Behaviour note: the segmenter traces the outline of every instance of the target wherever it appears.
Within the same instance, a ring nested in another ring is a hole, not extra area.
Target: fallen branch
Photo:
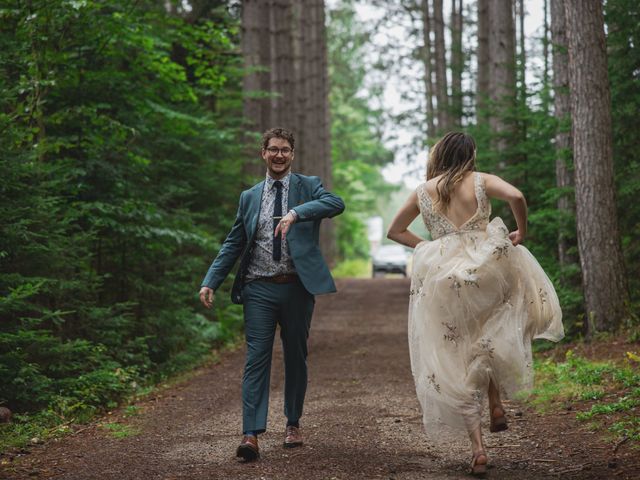
[[[618,442],[617,442],[613,449],[613,453],[616,453],[619,447],[627,441],[628,441],[629,437],[625,436]]]
[[[569,468],[566,469],[553,472],[554,475],[562,475],[562,474],[578,472],[584,470],[584,469],[586,465],[581,466]]]

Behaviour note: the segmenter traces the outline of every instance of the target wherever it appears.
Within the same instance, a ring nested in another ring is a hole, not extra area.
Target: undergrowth
[[[605,361],[591,360],[575,354],[572,349],[566,352],[565,361],[559,362],[548,359],[535,362],[536,382],[530,401],[541,411],[547,411],[571,404],[572,409],[579,410],[576,416],[578,420],[591,423],[592,427],[598,429],[606,427],[614,435],[640,443],[640,422],[638,415],[640,404],[640,357],[632,352],[627,352],[626,358],[616,361]]]

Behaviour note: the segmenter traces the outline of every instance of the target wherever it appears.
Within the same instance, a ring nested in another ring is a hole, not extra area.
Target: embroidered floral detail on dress
[[[462,285],[461,284],[454,276],[450,276],[446,278],[453,281],[451,282],[450,288],[454,290],[458,297],[460,297],[460,290]]]
[[[501,256],[508,257],[508,252],[509,246],[507,245],[503,245],[501,246],[496,246],[493,251],[492,254],[497,256],[496,260],[499,260],[503,257]]]
[[[503,292],[503,298],[502,302],[503,304],[507,304],[511,306],[513,306],[513,304],[511,302],[511,298],[512,294],[510,289],[505,289]]]
[[[477,277],[476,272],[477,272],[477,268],[473,269],[466,269],[465,272],[468,276],[468,277],[464,279],[464,284],[467,286],[474,286],[478,288],[480,288],[480,287],[477,281]]]
[[[410,297],[415,296],[413,295],[418,295],[421,297],[425,296],[424,292],[422,291],[423,289],[424,280],[420,278],[415,278],[409,293],[410,293]],[[414,284],[418,284],[417,286]]]
[[[482,351],[487,353],[486,354],[490,357],[488,358],[493,358],[493,353],[495,349],[495,348],[491,346],[491,339],[481,339],[480,343],[480,347]]]
[[[431,384],[437,393],[440,393],[441,388],[439,384],[435,382],[435,373],[433,373],[429,376],[427,376],[427,381],[428,379],[429,384]]]
[[[457,331],[457,327],[447,322],[441,322],[443,326],[447,329],[447,331],[444,335],[444,339],[451,342],[455,345],[457,346],[457,341],[460,337],[459,333]]]
[[[474,251],[477,251],[477,238],[475,235],[471,235],[469,238],[470,241],[472,242]]]
[[[548,296],[547,292],[540,288],[538,293],[539,295],[541,304],[545,304],[547,300],[547,296]]]
[[[473,400],[477,403],[481,403],[483,399],[483,395],[481,391],[482,390],[477,389],[473,391],[472,396]]]

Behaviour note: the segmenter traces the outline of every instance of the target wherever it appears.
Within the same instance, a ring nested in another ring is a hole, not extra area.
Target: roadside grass
[[[562,409],[577,411],[576,418],[581,421],[591,430],[608,430],[613,437],[632,441],[640,448],[640,356],[633,352],[626,352],[625,357],[615,361],[606,361],[592,360],[575,354],[573,350],[567,350],[564,361],[557,362],[549,358],[535,361],[536,383],[529,400],[540,412]]]
[[[129,425],[118,423],[106,423],[101,425],[101,427],[109,432],[112,436],[116,438],[121,439],[137,435],[141,432],[138,428]]]
[[[219,362],[221,352],[237,348],[240,343],[241,333],[237,330],[228,334],[215,350],[193,362],[183,369],[171,371],[167,374],[150,380],[147,385],[135,384],[127,395],[116,401],[111,401],[102,406],[90,405],[79,400],[72,402],[60,402],[57,407],[26,414],[14,414],[11,423],[0,424],[0,455],[15,449],[21,449],[86,428],[82,426],[99,420],[101,416],[108,415],[120,407],[123,419],[129,419],[141,415],[141,408],[133,404],[152,394],[157,394],[172,386],[183,382],[196,375],[201,367]],[[97,424],[119,439],[138,434],[134,427],[112,422]]]

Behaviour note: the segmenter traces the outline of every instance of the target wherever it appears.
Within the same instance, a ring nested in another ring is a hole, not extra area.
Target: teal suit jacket
[[[291,174],[288,198],[288,208],[295,210],[298,217],[287,234],[287,241],[295,269],[305,289],[313,295],[334,292],[336,288],[328,267],[323,258],[319,246],[319,232],[321,219],[333,217],[343,212],[345,205],[340,197],[325,190],[319,177]],[[247,267],[250,260],[260,214],[261,201],[265,180],[241,194],[235,223],[201,284],[216,291],[240,258],[240,267],[233,286],[231,296],[233,303],[242,303],[242,291]]]

